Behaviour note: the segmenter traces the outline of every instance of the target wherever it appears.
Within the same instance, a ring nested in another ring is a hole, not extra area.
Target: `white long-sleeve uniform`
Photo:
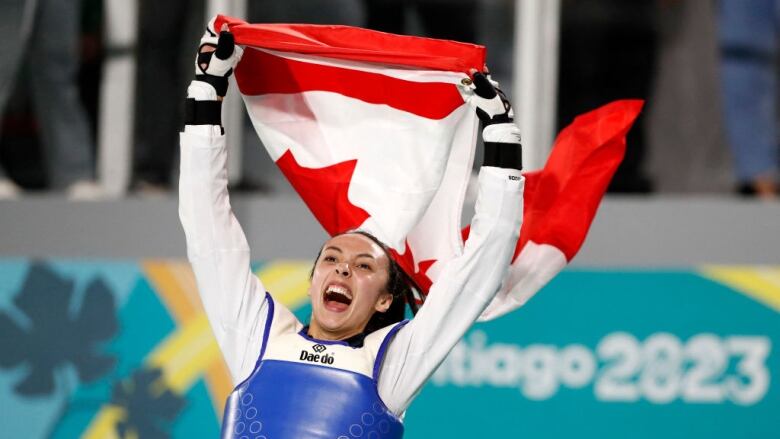
[[[424,305],[413,320],[400,329],[389,345],[379,375],[378,394],[393,413],[401,416],[429,377],[489,303],[499,289],[517,240],[522,218],[522,195],[524,180],[519,171],[493,167],[483,167],[480,172],[478,197],[470,234],[461,254],[448,263],[431,289]],[[231,209],[227,187],[225,139],[218,126],[187,126],[181,136],[181,161],[179,214],[186,236],[188,258],[192,265],[203,304],[235,385],[250,375],[259,356],[268,310],[264,287],[250,269],[250,250],[244,234]]]

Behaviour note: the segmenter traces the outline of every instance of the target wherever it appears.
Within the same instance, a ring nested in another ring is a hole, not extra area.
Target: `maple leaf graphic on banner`
[[[14,387],[14,393],[24,397],[39,397],[52,394],[56,390],[67,365],[74,367],[80,382],[93,383],[110,371],[117,361],[115,357],[104,352],[103,345],[114,337],[118,330],[115,298],[108,283],[99,277],[90,280],[84,288],[83,295],[79,300],[75,280],[56,271],[48,263],[37,261],[32,263],[19,292],[12,301],[19,313],[0,311],[0,369],[22,367],[21,379]],[[74,302],[80,305],[76,308],[72,307]]]
[[[322,226],[331,236],[349,230],[356,229],[369,218],[370,214],[350,201],[348,195],[349,187],[358,160],[348,160],[320,168],[309,168],[300,165],[289,149],[275,162]],[[417,264],[407,241],[404,254],[390,248],[391,256],[426,294],[433,282],[425,273],[435,263],[435,259],[421,261]]]
[[[411,277],[414,282],[421,290],[421,294],[427,294],[431,287],[433,282],[427,275],[428,270],[437,260],[435,259],[425,260],[415,263],[415,259],[408,242],[405,243],[405,250],[403,254],[399,253],[393,249],[390,250],[393,258],[399,265],[405,273]]]
[[[351,180],[358,160],[349,160],[321,168],[309,168],[301,166],[297,161],[289,149],[275,162],[320,223],[331,236],[338,233],[357,228],[371,216],[365,210],[353,204],[348,197],[348,193]]]

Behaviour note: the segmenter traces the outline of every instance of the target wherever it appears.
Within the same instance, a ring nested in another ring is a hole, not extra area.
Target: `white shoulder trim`
[[[291,333],[297,334],[303,327],[303,325],[287,307],[275,300],[271,294],[267,292],[269,303],[272,305],[273,313],[271,317],[272,321],[268,337],[275,337],[282,334]]]

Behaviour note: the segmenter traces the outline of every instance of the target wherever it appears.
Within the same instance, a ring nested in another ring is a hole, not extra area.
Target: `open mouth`
[[[329,285],[326,289],[323,295],[323,298],[326,308],[332,311],[340,312],[346,310],[352,302],[351,292],[345,287],[338,285]]]

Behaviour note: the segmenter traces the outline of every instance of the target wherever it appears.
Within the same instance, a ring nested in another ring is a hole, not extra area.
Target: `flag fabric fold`
[[[641,111],[643,104],[642,100],[623,100],[613,102],[578,117],[558,135],[544,168],[538,171],[525,173],[526,181],[524,197],[524,219],[514,258],[501,290],[481,316],[480,320],[491,320],[522,306],[573,259],[583,244],[602,198],[614,173],[624,157],[626,145],[626,135]]]
[[[414,67],[422,69],[468,73],[470,68],[481,70],[485,62],[485,47],[473,44],[420,37],[398,35],[349,26],[335,25],[285,24],[249,24],[240,19],[219,15],[215,22],[215,29],[221,29],[222,24],[228,24],[230,30],[235,36],[237,43],[248,46],[284,52],[314,55],[325,58],[367,62],[388,65]]]
[[[219,15],[214,28],[227,24],[246,51],[234,74],[254,127],[268,152],[326,231],[331,235],[355,228],[367,230],[389,245],[395,259],[425,294],[448,261],[462,252],[463,238],[460,221],[467,184],[471,173],[479,124],[474,111],[467,103],[472,91],[462,83],[471,68],[483,70],[486,49],[472,44],[390,34],[346,26],[327,26],[296,24],[252,24]],[[624,152],[626,133],[641,107],[640,101],[618,101],[579,118],[559,136],[545,169],[526,174],[524,223],[513,263],[500,293],[481,317],[491,319],[517,308],[561,270],[580,248],[604,191]]]

